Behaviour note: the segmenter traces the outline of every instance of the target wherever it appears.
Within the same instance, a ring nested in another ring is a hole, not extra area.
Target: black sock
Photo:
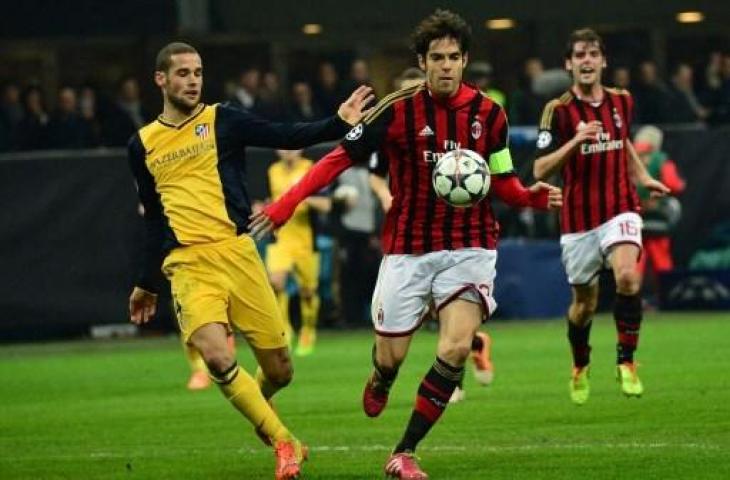
[[[639,334],[642,317],[642,307],[640,295],[624,295],[617,292],[614,305],[614,316],[617,332],[618,339],[617,346],[617,364],[628,362],[633,362],[633,356],[638,344]]]
[[[590,356],[591,348],[589,344],[589,340],[592,323],[592,319],[589,319],[583,326],[579,326],[572,322],[568,318],[568,331],[567,335],[570,343],[574,366],[579,368],[587,366],[590,361]]]
[[[463,372],[463,367],[453,367],[437,357],[433,365],[419,386],[414,409],[402,439],[396,447],[393,453],[398,453],[406,451],[414,452],[417,445],[425,436],[433,425],[439,418],[448,404],[451,395],[456,387]]]

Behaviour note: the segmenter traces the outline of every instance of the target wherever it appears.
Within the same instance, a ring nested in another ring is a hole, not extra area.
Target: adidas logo
[[[431,126],[426,125],[419,133],[418,135],[423,137],[424,136],[433,136],[434,134],[433,130],[429,127]]]

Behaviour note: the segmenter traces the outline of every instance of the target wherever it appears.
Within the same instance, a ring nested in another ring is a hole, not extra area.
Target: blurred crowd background
[[[417,21],[438,7],[454,9],[471,23],[474,37],[466,78],[506,108],[512,126],[510,140],[519,176],[530,184],[536,127],[544,103],[565,90],[571,81],[562,64],[565,42],[571,30],[586,26],[596,28],[606,41],[608,65],[603,84],[628,89],[636,99],[635,131],[650,125],[637,139],[645,162],[660,175],[671,165],[678,201],[656,204],[645,198],[645,211],[652,220],[644,234],[672,241],[675,260],[668,266],[660,257],[658,274],[682,270],[722,270],[727,277],[706,277],[700,282],[680,276],[661,293],[657,279],[647,281],[653,305],[668,304],[674,284],[681,292],[697,290],[688,305],[700,309],[708,294],[730,309],[730,163],[730,29],[730,2],[669,0],[664,2],[596,1],[389,1],[356,2],[273,0],[264,4],[248,0],[129,0],[122,2],[26,0],[3,10],[0,32],[0,197],[0,258],[7,274],[1,289],[14,295],[0,298],[5,315],[0,330],[43,322],[47,331],[52,323],[106,322],[123,320],[139,234],[135,195],[123,148],[133,132],[156,117],[161,109],[160,93],[153,83],[154,57],[160,47],[175,39],[189,42],[201,51],[205,72],[203,96],[205,103],[228,102],[275,121],[309,121],[329,116],[356,86],[367,83],[381,99],[413,74],[416,61],[407,37]],[[322,297],[331,300],[331,324],[367,325],[367,305],[379,258],[378,231],[382,213],[380,201],[368,187],[366,168],[341,177],[339,185],[358,190],[357,201],[341,201],[321,223],[320,249],[325,253],[321,283],[330,289]],[[557,217],[498,207],[504,243],[500,255],[512,276],[500,277],[505,293],[499,312],[509,317],[543,316],[564,309],[563,296],[544,293],[531,299],[513,297],[532,292],[520,280],[543,272],[536,265],[549,258],[541,285],[563,284],[556,241]],[[277,158],[274,152],[252,149],[248,157],[249,188],[255,200],[266,200],[266,169]],[[510,305],[543,305],[549,300],[556,305],[554,310],[510,309]],[[332,146],[305,150],[306,157],[316,160]],[[545,244],[514,244],[524,239],[547,239]]]

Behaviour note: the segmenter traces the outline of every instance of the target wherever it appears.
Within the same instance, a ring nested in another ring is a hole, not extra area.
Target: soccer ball
[[[456,149],[443,154],[434,167],[432,177],[433,186],[437,196],[449,204],[456,207],[471,207],[484,198],[489,191],[490,183],[490,173],[487,163],[482,156],[472,150],[464,149]]]

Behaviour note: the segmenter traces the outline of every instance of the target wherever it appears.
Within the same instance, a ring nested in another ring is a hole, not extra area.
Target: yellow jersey
[[[136,179],[140,198],[145,210],[146,238],[142,270],[137,281],[137,286],[156,292],[163,258],[176,247],[219,242],[246,233],[252,205],[246,188],[245,146],[255,146],[288,149],[299,149],[315,143],[341,138],[351,127],[337,116],[311,123],[273,123],[231,106],[199,104],[188,118],[179,124],[172,124],[160,118],[140,129],[131,139],[128,146],[130,166]]]

